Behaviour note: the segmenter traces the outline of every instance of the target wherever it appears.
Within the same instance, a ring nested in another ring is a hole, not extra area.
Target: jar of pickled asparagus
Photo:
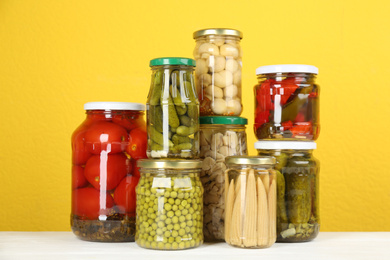
[[[150,61],[152,72],[151,86],[148,97],[147,104],[147,121],[148,143],[147,154],[149,158],[179,158],[194,159],[199,158],[199,103],[194,85],[193,72],[195,65],[195,60],[184,58],[170,58],[158,58]]]
[[[276,160],[272,157],[240,156],[232,156],[226,158],[228,169],[225,173],[225,195],[225,241],[231,245],[244,248],[267,248],[276,242],[276,203],[277,181],[276,173],[273,169]]]
[[[240,117],[218,116],[207,116],[205,117],[200,117],[200,158],[203,159],[202,165],[201,178],[204,189],[203,231],[205,242],[220,241],[224,241],[224,235],[225,189],[225,182],[224,173],[227,168],[225,162],[225,158],[229,156],[240,155],[247,155],[247,138],[245,130],[248,119]]]
[[[273,139],[294,140],[317,140],[320,131],[319,116],[319,87],[315,82],[318,72],[318,68],[308,65],[272,65],[257,68],[256,72],[258,79],[258,84],[254,86],[255,102],[255,117],[254,130],[257,138],[267,140]]]
[[[303,242],[312,240],[318,235],[320,227],[319,200],[319,161],[313,157],[312,151],[316,148],[316,142],[280,141],[260,141],[255,143],[255,147],[258,151],[258,154],[262,156],[273,156],[277,159],[275,167],[277,174],[277,179],[278,183],[277,196],[278,200],[277,204],[278,208],[277,215],[277,242]]]
[[[206,116],[212,115],[219,116],[239,116],[242,112],[241,89],[242,51],[239,43],[243,36],[242,32],[233,29],[219,28],[205,29],[194,32],[193,37],[196,41],[196,45],[193,53],[197,63],[195,72],[197,88],[199,94],[200,106],[200,116]]]
[[[197,160],[179,160],[162,159],[158,160],[138,160],[138,166],[140,167],[141,177],[138,185],[136,189],[137,198],[136,211],[136,235],[135,239],[137,244],[142,247],[152,249],[171,250],[186,249],[196,247],[203,243],[203,234],[202,230],[203,224],[203,188],[200,179],[201,161]]]

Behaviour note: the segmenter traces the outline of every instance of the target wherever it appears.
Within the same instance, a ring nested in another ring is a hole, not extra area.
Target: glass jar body
[[[72,196],[71,227],[74,234],[84,240],[102,242],[129,242],[134,241],[135,229],[135,190],[139,177],[135,168],[137,159],[146,157],[146,136],[144,116],[144,111],[98,110],[88,110],[86,119],[74,132],[71,139],[72,145]],[[129,137],[133,130],[141,132],[143,136],[137,136],[138,140],[143,139],[138,148],[145,154],[135,158],[129,158]]]
[[[276,192],[277,186],[276,171],[272,170],[272,167],[267,167],[260,165],[234,165],[228,164],[228,170],[224,178],[227,180],[225,190],[227,190],[225,201],[225,239],[228,244],[239,247],[248,248],[267,248],[276,242]]]
[[[241,85],[242,57],[242,53],[240,45],[240,37],[228,35],[204,35],[196,38],[196,45],[193,53],[197,64],[195,72],[196,78],[196,82],[200,104],[200,116],[206,116],[212,115],[217,116],[239,116],[242,112]]]
[[[317,140],[320,131],[319,116],[319,87],[315,82],[315,74],[307,73],[274,73],[272,74],[264,74],[258,75],[258,84],[254,86],[255,102],[255,119],[254,130],[257,138],[267,140],[275,139],[294,140]]]
[[[181,158],[192,159],[199,158],[199,102],[196,93],[193,76],[193,67],[181,65],[152,66],[152,80],[147,102],[147,115],[148,143],[147,154],[149,158]]]
[[[196,247],[203,243],[202,221],[203,211],[203,188],[199,178],[200,169],[161,169],[141,168],[141,177],[136,190],[137,196],[137,203],[136,240],[137,244],[143,248],[167,250],[171,250],[186,249]]]
[[[225,181],[224,174],[227,168],[224,157],[236,155],[247,155],[247,139],[244,125],[205,124],[200,124],[200,158],[203,159],[202,165],[201,178],[204,189],[204,194],[203,199],[204,205],[203,212],[203,228],[204,238],[206,242],[219,241],[224,241],[225,238],[224,233],[225,193]]]
[[[277,195],[278,199],[277,226],[277,242],[304,242],[313,240],[318,235],[320,227],[319,200],[319,161],[313,157],[312,150],[258,150],[259,156],[274,156],[277,161],[275,167],[277,173],[278,183],[278,191]]]

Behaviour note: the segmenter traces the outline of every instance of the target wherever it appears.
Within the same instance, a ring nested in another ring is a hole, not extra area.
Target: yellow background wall
[[[70,137],[72,132],[84,118],[83,104],[90,101],[124,101],[145,103],[150,81],[149,59],[162,56],[191,56],[194,45],[192,34],[195,30],[212,27],[229,27],[243,31],[243,76],[244,116],[249,119],[248,140],[251,145],[256,141],[253,132],[253,86],[256,82],[255,69],[261,65],[292,63],[312,64],[319,67],[318,82],[321,86],[321,119],[322,129],[315,155],[321,162],[321,201],[322,231],[390,231],[390,174],[388,168],[389,153],[390,83],[390,34],[388,25],[390,2],[386,0],[358,1],[323,0],[235,1],[231,0],[209,1],[99,1],[1,0],[0,6],[0,230],[69,230],[71,160]],[[256,153],[250,144],[251,155]]]

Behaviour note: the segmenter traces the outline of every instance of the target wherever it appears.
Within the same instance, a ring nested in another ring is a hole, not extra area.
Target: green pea
[[[168,211],[167,213],[167,217],[170,218],[172,218],[174,216],[174,212],[172,211]]]
[[[170,237],[171,236],[171,232],[169,231],[165,231],[164,234],[165,237]]]
[[[174,223],[178,223],[178,219],[179,220],[177,216],[173,216],[175,217],[172,217],[172,222]]]
[[[164,206],[165,210],[170,211],[172,209],[172,205],[170,204],[165,204]]]
[[[173,229],[173,225],[172,224],[168,224],[167,226],[167,230],[172,230]]]
[[[172,237],[174,237],[174,238],[178,236],[178,231],[174,230],[172,232]]]
[[[182,249],[186,248],[185,247],[185,242],[180,242],[179,244],[179,248]]]
[[[172,249],[178,249],[179,245],[178,243],[174,242],[172,244]]]

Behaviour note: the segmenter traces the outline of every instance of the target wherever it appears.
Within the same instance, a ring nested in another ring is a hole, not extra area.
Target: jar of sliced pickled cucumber
[[[148,143],[147,154],[149,158],[178,158],[195,159],[199,157],[199,102],[196,93],[193,76],[193,72],[195,65],[195,61],[187,58],[167,57],[169,58],[159,58],[151,60],[150,64],[152,71],[151,85],[147,102],[147,121]]]
[[[197,247],[203,243],[203,234],[202,230],[203,224],[203,188],[200,179],[201,161],[197,160],[177,160],[162,159],[158,160],[138,160],[138,166],[140,167],[141,177],[138,185],[136,189],[137,198],[136,209],[136,235],[135,239],[138,245],[142,247],[151,249],[172,250],[185,249]]]
[[[319,87],[315,82],[318,72],[318,68],[308,65],[299,65],[291,64],[289,65],[278,65],[264,66],[257,68],[256,72],[258,79],[258,84],[254,86],[255,98],[255,117],[254,130],[257,138],[267,140],[273,139],[294,140],[317,140],[320,131],[319,116]]]
[[[276,173],[273,169],[276,160],[272,157],[240,156],[232,156],[226,158],[228,169],[225,174],[225,197],[225,241],[231,245],[244,248],[267,248],[276,242],[276,206],[277,180]]]
[[[247,138],[245,130],[247,122],[247,118],[228,116],[208,116],[204,117],[200,117],[200,158],[203,159],[202,165],[201,178],[204,189],[204,206],[203,229],[205,242],[220,241],[224,241],[224,222],[225,200],[224,196],[225,190],[225,182],[224,173],[227,168],[225,162],[226,156],[243,155],[247,155]]]
[[[276,166],[278,183],[277,196],[278,200],[277,223],[277,242],[301,242],[313,240],[318,235],[320,227],[319,200],[319,161],[313,157],[312,151],[316,148],[316,142],[280,141],[260,141],[255,143],[255,147],[258,151],[258,154],[262,156],[274,156],[276,159]]]
[[[195,71],[197,88],[199,94],[200,106],[200,115],[203,116],[213,115],[218,116],[239,116],[242,112],[241,89],[242,51],[239,43],[243,36],[242,32],[233,29],[219,28],[212,29],[205,29],[194,32],[193,37],[196,41],[196,45],[193,53],[197,63],[197,66]]]

